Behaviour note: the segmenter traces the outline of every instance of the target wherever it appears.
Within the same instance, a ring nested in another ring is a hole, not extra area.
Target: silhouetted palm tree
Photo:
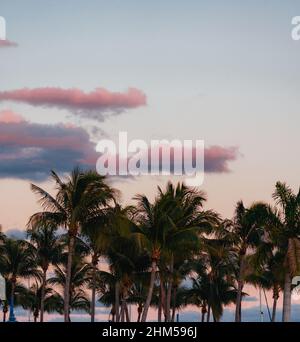
[[[70,278],[70,285],[68,298],[70,299],[69,314],[68,312],[67,322],[71,322],[70,315],[71,310],[81,309],[85,311],[89,312],[90,308],[90,303],[85,290],[89,282],[90,276],[91,268],[90,264],[83,261],[80,255],[74,255],[72,259],[71,271]],[[65,260],[61,265],[55,265],[54,270],[54,275],[47,280],[47,284],[57,286],[63,291],[66,282],[67,272],[67,264],[68,260]],[[56,293],[57,303],[63,303],[65,308],[64,298],[59,292]]]
[[[242,292],[245,280],[246,262],[246,256],[250,249],[255,249],[262,241],[264,235],[266,222],[268,215],[268,208],[266,204],[262,203],[255,203],[248,208],[245,207],[242,201],[237,203],[234,220],[232,221],[225,221],[222,227],[218,232],[218,236],[224,239],[232,244],[232,248],[235,250],[238,262],[237,279],[237,293],[235,317],[236,322],[241,322],[241,312]]]
[[[18,279],[27,279],[33,277],[40,279],[41,277],[41,272],[37,269],[36,256],[36,251],[34,247],[29,243],[25,241],[21,240],[16,240],[8,238],[5,238],[3,245],[1,247],[1,252],[2,256],[1,261],[1,272],[6,280],[11,286],[11,290],[9,296],[9,303],[12,310],[14,306],[14,300],[16,287]]]
[[[49,224],[33,229],[28,229],[27,233],[31,241],[36,247],[37,259],[37,264],[41,267],[42,271],[41,297],[40,312],[40,321],[43,322],[44,318],[44,302],[46,291],[47,272],[49,268],[50,264],[55,264],[60,260],[62,251],[62,245],[59,239],[57,232],[57,227]]]
[[[291,188],[286,185],[285,183],[277,182],[273,196],[279,208],[273,217],[273,223],[271,231],[271,238],[276,246],[284,255],[284,263],[285,273],[283,299],[283,313],[282,320],[286,322],[290,321],[291,309],[291,296],[292,278],[300,273],[300,188],[297,194],[294,194]]]
[[[81,231],[82,226],[85,222],[93,219],[103,207],[107,206],[108,202],[114,198],[115,192],[105,182],[105,178],[92,171],[88,171],[84,172],[76,167],[64,181],[53,171],[50,173],[55,183],[57,192],[54,198],[49,193],[37,186],[32,184],[31,187],[33,192],[40,196],[40,203],[45,211],[35,214],[30,218],[28,226],[32,229],[48,224],[63,228],[68,231],[68,260],[66,272],[66,282],[64,290],[64,318],[67,322],[69,318],[69,298],[71,282],[71,270],[76,238]]]

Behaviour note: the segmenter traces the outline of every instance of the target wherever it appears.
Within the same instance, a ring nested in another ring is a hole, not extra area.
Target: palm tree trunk
[[[171,304],[172,289],[171,280],[168,285],[166,301],[166,321],[169,322],[170,322],[170,318]]]
[[[115,288],[115,302],[116,318],[116,322],[119,322],[120,318],[120,303],[119,299],[120,289],[120,285],[119,281],[116,281]]]
[[[112,306],[111,313],[110,312],[112,319],[111,318],[112,322],[115,322],[116,312],[114,303]]]
[[[166,321],[169,322],[170,322],[171,307],[172,287],[173,289],[172,283],[173,285],[173,274],[174,262],[174,258],[173,253],[171,257],[169,272],[170,272],[167,291],[166,306],[166,316],[167,314]]]
[[[151,303],[153,291],[154,287],[155,279],[157,264],[156,260],[154,260],[152,261],[151,270],[150,282],[149,287],[147,297],[144,308],[142,316],[141,321],[144,322],[146,321],[149,308]]]
[[[205,302],[202,306],[201,311],[201,321],[202,323],[205,322],[205,314],[207,313],[206,304]]]
[[[9,319],[10,322],[14,322],[15,321],[14,310],[14,299],[15,293],[16,279],[15,279],[11,281],[11,289],[10,302]]]
[[[283,298],[283,308],[282,321],[284,322],[288,322],[290,321],[291,311],[291,277],[289,271],[287,271],[285,277],[284,289]]]
[[[120,313],[121,318],[121,322],[125,322],[125,302],[122,298],[121,303],[121,315]]]
[[[241,322],[241,311],[242,293],[244,283],[243,279],[244,269],[244,260],[245,254],[242,254],[240,257],[240,266],[239,270],[238,283],[237,296],[236,303],[235,318],[235,322]]]
[[[276,317],[277,303],[277,298],[274,298],[273,301],[272,317],[271,321],[274,322],[276,321]]]
[[[98,260],[95,260],[95,257],[93,257],[92,268],[92,290],[91,307],[91,322],[95,322],[95,313],[96,295],[96,276],[97,266]]]
[[[162,314],[162,308],[161,295],[159,298],[158,313],[158,322],[161,322]]]
[[[44,269],[43,271],[42,280],[41,295],[41,299],[40,318],[40,322],[44,322],[44,312],[45,294],[46,283],[47,273],[47,269]]]
[[[74,248],[75,244],[75,236],[71,233],[69,239],[68,254],[67,267],[66,278],[66,282],[64,292],[64,319],[65,323],[70,321],[69,317],[70,305],[70,289],[72,265]]]
[[[164,317],[166,322],[166,293],[164,285],[164,284],[160,279],[160,291],[161,299],[160,297],[161,309],[161,313],[164,313]]]
[[[125,309],[126,321],[129,322],[130,322],[130,318],[129,313],[127,302],[125,302]]]
[[[176,307],[176,299],[177,291],[176,287],[174,287],[173,292],[173,296],[172,311],[172,317],[171,321],[173,322],[175,321]]]
[[[207,318],[207,322],[210,322],[210,318],[211,308],[210,304],[208,304]]]
[[[139,303],[138,306],[138,313],[137,322],[140,322],[143,309],[142,303]]]
[[[275,322],[276,320],[277,300],[278,302],[279,296],[279,290],[277,285],[276,283],[273,287],[273,304],[272,313],[271,322]]]

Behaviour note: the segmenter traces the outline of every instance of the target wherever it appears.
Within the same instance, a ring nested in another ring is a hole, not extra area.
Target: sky
[[[276,180],[287,182],[295,191],[299,186],[300,159],[298,151],[300,142],[299,125],[300,42],[291,39],[292,18],[300,14],[300,2],[296,0],[274,1],[192,0],[137,1],[67,0],[0,0],[0,16],[5,18],[7,26],[7,41],[0,43],[0,222],[5,230],[24,230],[29,216],[40,209],[29,187],[31,181],[53,193],[53,187],[48,177],[51,167],[62,175],[78,163],[90,167],[95,167],[95,147],[100,138],[117,139],[120,131],[127,131],[129,139],[182,139],[204,139],[207,165],[202,188],[208,195],[207,208],[213,208],[226,217],[232,217],[236,201],[242,199],[248,205],[257,200],[272,202],[272,194]],[[164,186],[170,177],[143,176],[132,179],[114,179],[112,184],[121,190],[123,203],[131,203],[135,193],[144,193],[153,199],[157,185]]]

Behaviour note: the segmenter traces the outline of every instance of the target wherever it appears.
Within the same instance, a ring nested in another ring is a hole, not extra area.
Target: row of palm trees
[[[262,202],[256,202],[247,208],[241,201],[237,203],[233,220],[223,219],[215,211],[203,209],[207,197],[201,190],[188,187],[180,183],[176,185],[168,183],[165,190],[158,187],[156,198],[152,202],[144,195],[136,195],[134,206],[122,207],[119,203],[119,192],[110,186],[105,178],[92,171],[82,171],[76,167],[68,177],[61,179],[53,170],[51,176],[55,184],[55,197],[36,185],[31,185],[32,191],[37,195],[43,210],[31,216],[27,226],[27,240],[17,240],[0,234],[0,272],[6,281],[7,301],[3,302],[3,318],[5,322],[10,305],[10,320],[14,319],[13,306],[21,306],[32,313],[35,321],[44,321],[45,313],[55,312],[64,315],[64,322],[70,322],[72,310],[82,310],[90,314],[91,322],[95,321],[97,301],[110,308],[110,320],[117,322],[131,321],[130,306],[137,307],[137,321],[145,322],[149,317],[149,308],[155,309],[158,321],[170,322],[176,320],[176,313],[188,305],[199,306],[202,321],[220,321],[225,306],[235,304],[235,322],[242,321],[242,300],[247,295],[244,291],[245,284],[251,284],[265,291],[273,291],[273,306],[270,320],[275,321],[279,295],[283,295],[283,321],[290,321],[291,308],[292,278],[300,274],[300,190],[296,194],[286,184],[277,182],[273,196],[275,201],[274,207]],[[30,279],[31,286],[25,286],[25,279]]]

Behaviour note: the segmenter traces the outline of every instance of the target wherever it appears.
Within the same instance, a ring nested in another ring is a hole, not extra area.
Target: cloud
[[[160,145],[148,149],[140,150],[138,159],[148,161],[147,165],[142,165],[137,161],[137,167],[140,167],[140,171],[147,172],[151,172],[151,170],[159,170],[160,172],[169,172],[170,174],[174,174],[176,170],[185,175],[185,167],[194,167],[196,171],[203,171],[207,173],[226,173],[230,172],[229,163],[238,159],[239,155],[238,147],[224,147],[216,145],[204,148],[204,161],[200,156],[203,152],[194,147],[188,148],[183,146],[174,148],[169,145]],[[108,155],[109,162],[112,163],[115,158],[117,158],[117,170],[119,170],[119,157],[124,164],[124,159],[122,156]],[[127,163],[130,162],[131,154],[127,159]],[[163,148],[168,146],[166,150]],[[163,149],[166,153],[162,153]]]
[[[91,140],[89,134],[85,129],[69,124],[44,124],[34,123],[27,121],[19,115],[9,110],[0,111],[0,178],[15,178],[35,180],[45,180],[49,175],[49,170],[54,169],[58,172],[69,172],[75,165],[79,165],[84,168],[95,168],[97,161],[101,154],[96,152],[95,145]],[[229,147],[213,146],[205,148],[204,155],[204,171],[210,173],[218,173],[229,172],[229,163],[238,159],[238,149],[234,147]],[[171,162],[166,164],[165,158],[159,170],[167,170],[169,163],[171,166],[171,174],[174,174],[174,167],[182,164],[178,157],[171,149]],[[148,165],[149,169],[157,164],[157,160],[150,159]],[[193,156],[192,160],[195,165],[196,156],[196,152],[194,148],[189,154]],[[117,169],[119,166],[118,159],[116,155],[110,155],[109,158],[117,159]],[[197,165],[202,171],[203,165]],[[148,158],[152,155],[148,152]]]
[[[10,238],[23,240],[26,239],[27,235],[25,230],[20,229],[16,228],[11,229],[7,230],[3,233]]]
[[[17,47],[18,45],[17,43],[7,40],[0,40],[0,48],[6,48],[13,47]]]
[[[146,95],[141,91],[134,88],[130,88],[125,92],[111,92],[103,88],[98,88],[88,93],[76,88],[68,89],[64,89],[56,87],[46,87],[31,89],[27,88],[0,92],[0,101],[10,101],[20,103],[25,103],[33,106],[50,107],[61,109],[65,109],[80,116],[102,121],[104,120],[107,114],[112,113],[117,114],[126,110],[135,108],[146,105]]]
[[[0,112],[0,123],[19,123],[25,120],[19,115],[10,110],[4,110]]]
[[[94,147],[87,132],[83,128],[60,124],[53,125],[32,123],[25,120],[13,112],[5,111],[0,113],[0,178],[17,178],[35,180],[43,180],[47,178],[51,169],[55,169],[59,172],[69,172],[74,166],[79,164],[83,167],[91,167],[95,165],[97,157]]]
[[[238,148],[236,147],[228,147],[228,148],[220,146],[212,146],[205,149],[204,156],[205,160],[204,164],[205,172],[212,173],[218,173],[229,172],[230,170],[228,164],[229,162],[234,161],[238,158]]]

